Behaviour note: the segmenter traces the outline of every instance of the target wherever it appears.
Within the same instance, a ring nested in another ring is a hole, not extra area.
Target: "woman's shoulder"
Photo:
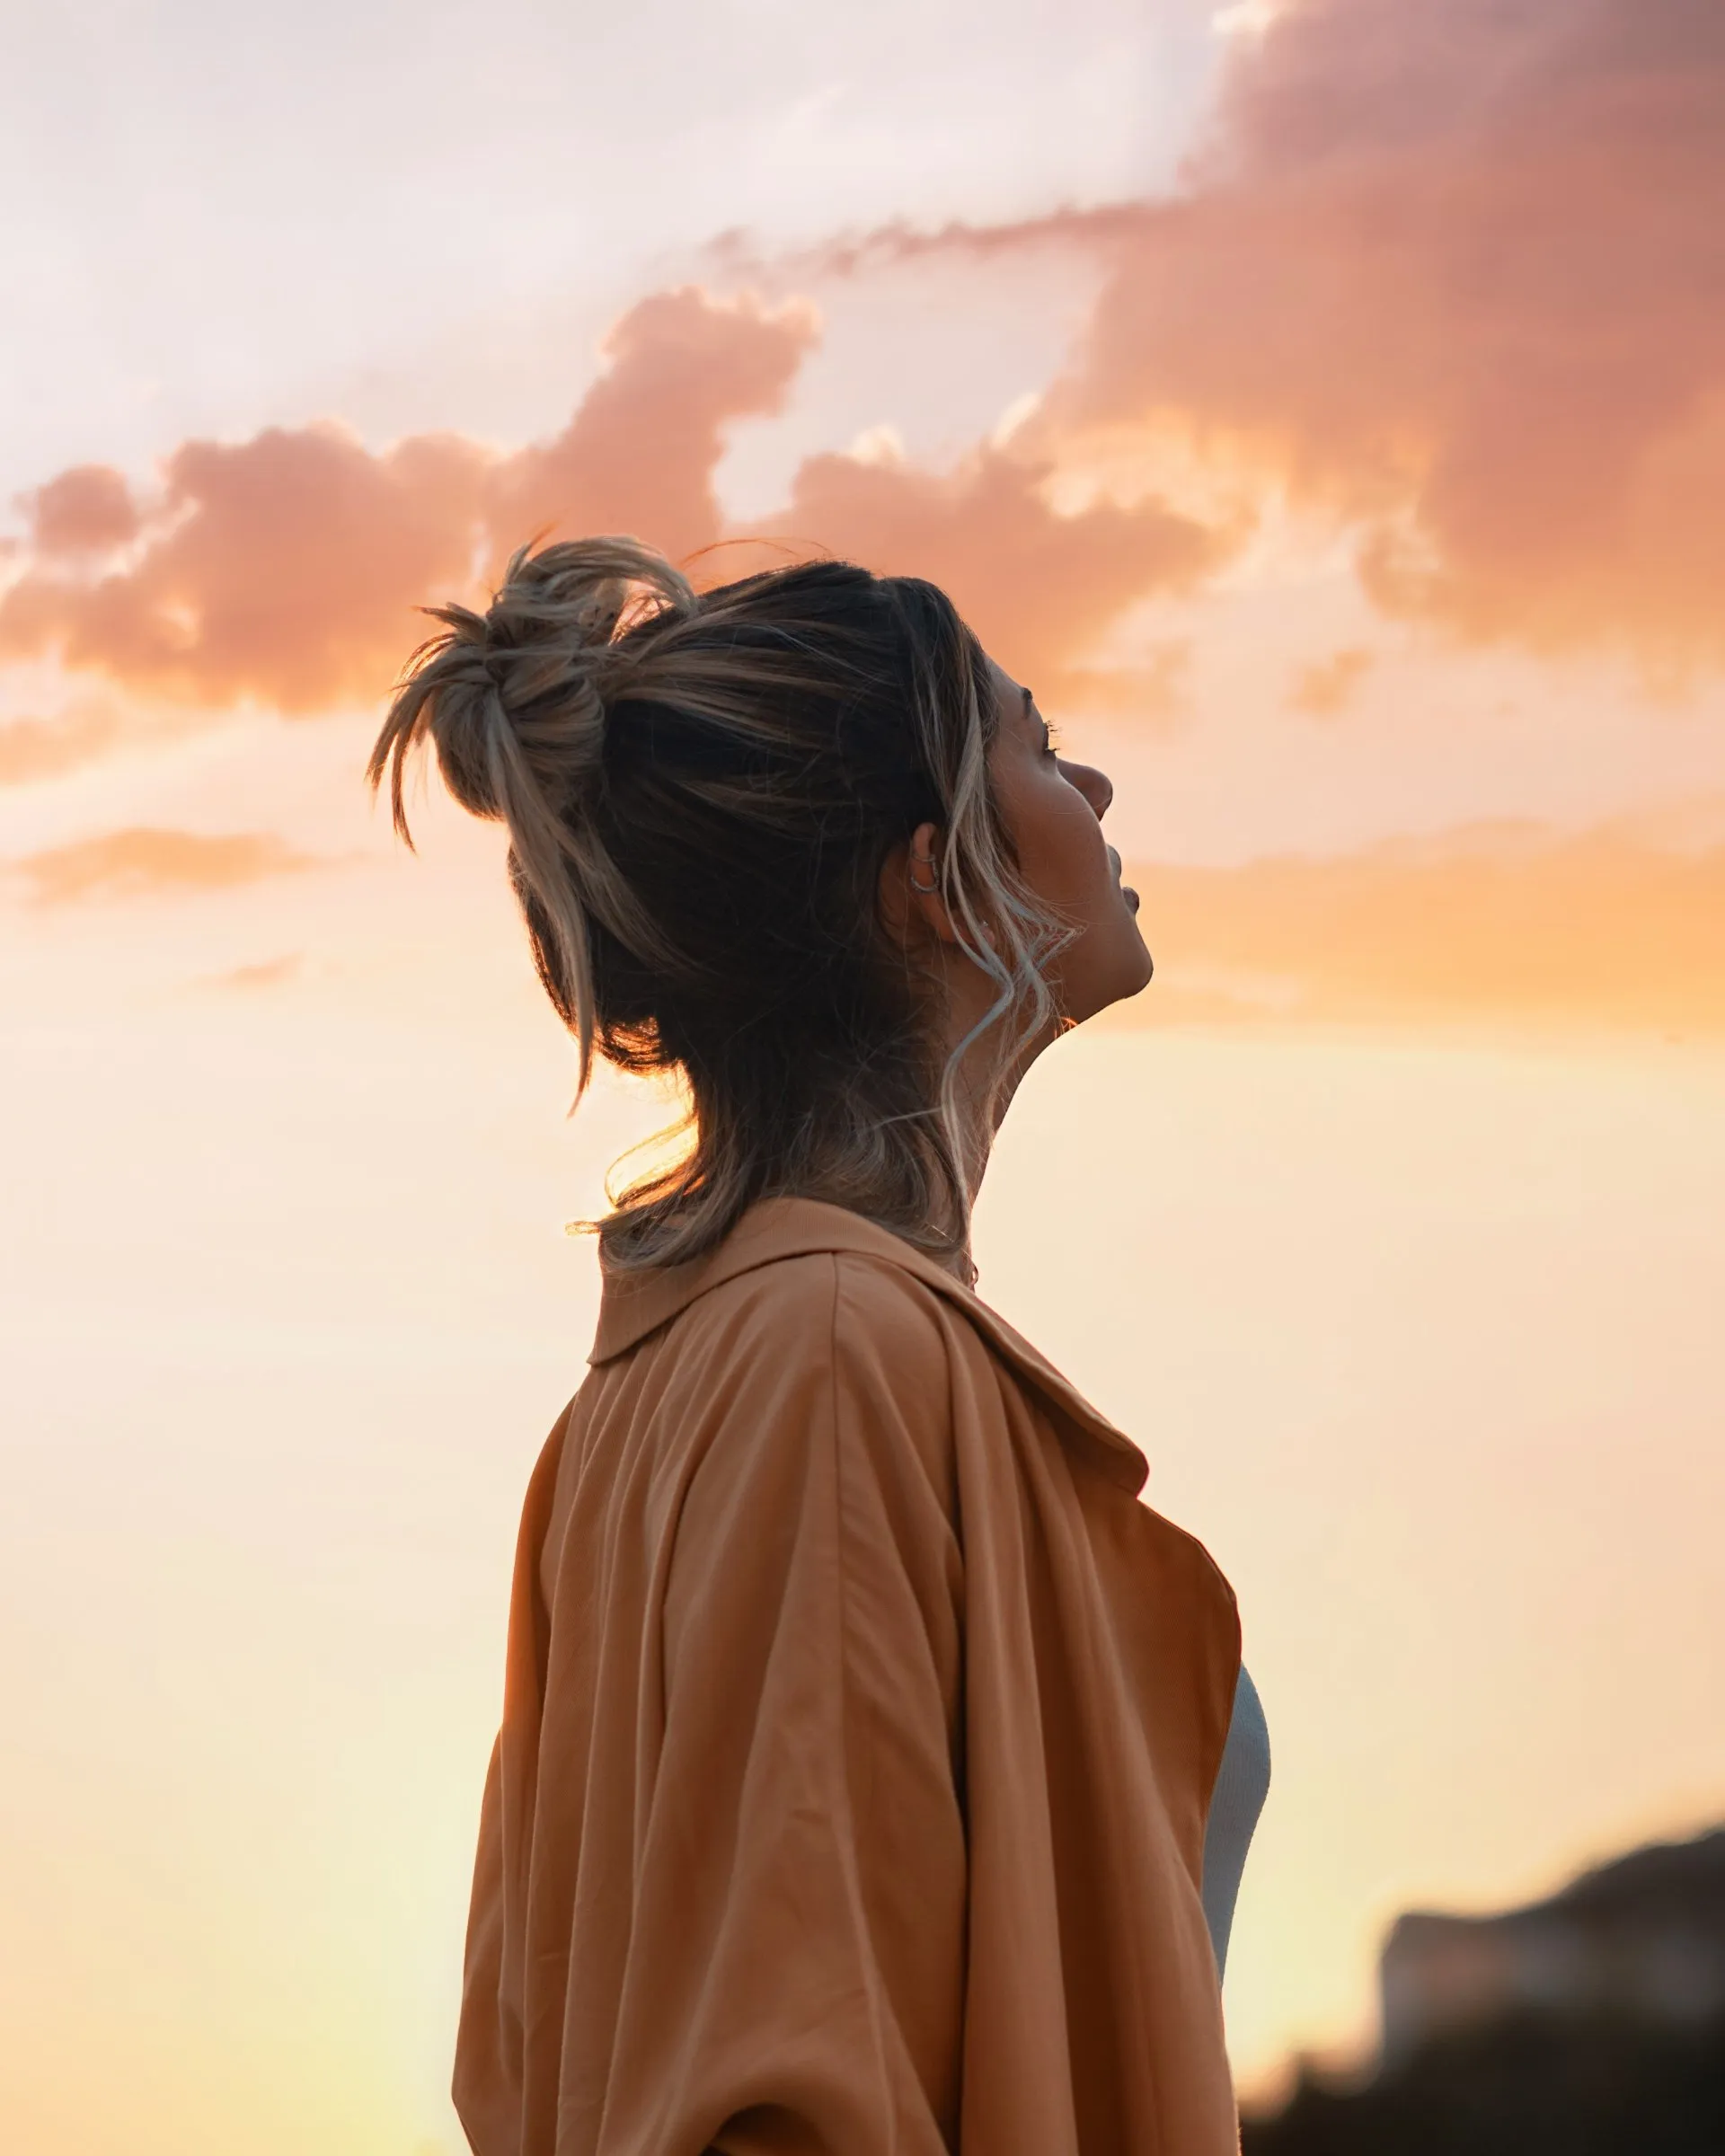
[[[1057,1373],[994,1312],[926,1254],[872,1223],[855,1221],[824,1205],[801,1207],[792,1217],[801,1240],[751,1249],[741,1239],[682,1297],[677,1321],[663,1337],[665,1347],[712,1370],[721,1362],[776,1377],[831,1370],[840,1387],[879,1401],[898,1401],[907,1414],[948,1413],[960,1396],[973,1413],[996,1414],[1007,1395],[1027,1394],[1090,1422],[1101,1422]]]
[[[935,1259],[884,1225],[821,1201],[782,1198],[758,1204],[706,1257],[656,1274],[608,1277],[593,1360],[606,1365],[626,1356],[640,1379],[670,1383],[678,1398],[746,1405],[752,1418],[794,1400],[799,1418],[830,1408],[851,1430],[914,1428],[932,1445],[951,1444],[954,1413],[992,1419],[1008,1411],[1008,1396],[1062,1382]]]
[[[639,1377],[703,1457],[734,1472],[739,1454],[804,1456],[812,1433],[822,1429],[870,1484],[928,1492],[945,1511],[954,1483],[952,1356],[960,1352],[936,1291],[889,1260],[863,1252],[829,1249],[784,1253],[708,1286],[642,1345]]]
[[[800,1361],[811,1356],[845,1365],[860,1359],[880,1363],[884,1371],[911,1374],[944,1364],[952,1349],[951,1329],[938,1292],[909,1269],[865,1251],[829,1250],[785,1255],[737,1274],[709,1291],[684,1314],[688,1331],[729,1337],[739,1347]]]

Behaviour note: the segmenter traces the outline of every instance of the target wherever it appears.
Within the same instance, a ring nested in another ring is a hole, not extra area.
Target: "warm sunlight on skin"
[[[1067,938],[1047,970],[1060,1017],[1021,1061],[1021,1068],[1063,1030],[1138,994],[1152,978],[1153,963],[1137,925],[1138,894],[1120,881],[1121,857],[1101,835],[1101,823],[1113,800],[1112,783],[1101,770],[1057,754],[1056,737],[1030,691],[990,660],[995,727],[987,761],[993,797],[1027,890],[1066,930]],[[966,959],[939,888],[940,826],[928,821],[888,856],[880,879],[882,907],[934,976],[944,1009],[942,1032],[949,1049],[972,1034],[992,1007],[996,990],[986,976]],[[978,1055],[990,1056],[994,1043],[978,1041]]]
[[[1063,1019],[1075,1025],[1140,992],[1152,978],[1152,960],[1138,925],[1138,894],[1120,881],[1121,856],[1101,836],[1101,825],[1113,800],[1113,784],[1101,770],[1058,753],[1057,738],[1029,688],[1021,686],[996,663],[992,666],[996,698],[996,730],[988,764],[995,798],[1027,887],[1074,934],[1049,970]]]

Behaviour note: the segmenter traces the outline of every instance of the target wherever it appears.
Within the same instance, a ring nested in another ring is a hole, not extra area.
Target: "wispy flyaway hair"
[[[992,800],[986,765],[995,711],[983,651],[944,594],[932,585],[827,561],[778,569],[701,593],[662,556],[632,538],[597,538],[517,552],[489,609],[429,608],[444,630],[411,658],[367,766],[374,788],[389,773],[396,829],[408,837],[402,786],[408,755],[428,738],[456,800],[508,827],[510,867],[542,981],[579,1048],[579,1100],[596,1052],[625,1071],[680,1073],[693,1107],[693,1144],[686,1158],[625,1191],[598,1229],[609,1265],[663,1265],[701,1255],[763,1196],[819,1197],[864,1214],[937,1255],[961,1252],[968,1236],[976,1104],[960,1101],[958,1054],[942,1054],[923,991],[878,916],[879,879],[889,852],[926,821],[941,827],[940,888],[968,953],[998,991],[986,1027],[1004,1027],[1001,1064],[1053,1017],[1043,968],[1061,935],[1026,893]]]

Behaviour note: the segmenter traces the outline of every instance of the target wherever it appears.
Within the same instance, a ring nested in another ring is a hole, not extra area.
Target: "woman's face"
[[[989,661],[996,699],[996,729],[989,755],[989,773],[996,805],[1015,847],[1021,873],[1032,894],[1075,933],[1049,966],[1049,979],[1063,1016],[1075,1024],[1140,991],[1150,980],[1154,965],[1137,925],[1138,896],[1120,882],[1120,856],[1104,839],[1100,824],[1112,799],[1112,785],[1101,771],[1060,756],[1031,692]]]

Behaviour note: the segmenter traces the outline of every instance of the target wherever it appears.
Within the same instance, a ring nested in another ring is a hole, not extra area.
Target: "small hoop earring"
[[[912,889],[924,896],[936,896],[939,889],[938,882],[933,882],[926,886],[919,883],[913,872],[908,878]],[[933,870],[935,864],[933,857],[919,856],[912,853],[908,857],[911,863]]]

